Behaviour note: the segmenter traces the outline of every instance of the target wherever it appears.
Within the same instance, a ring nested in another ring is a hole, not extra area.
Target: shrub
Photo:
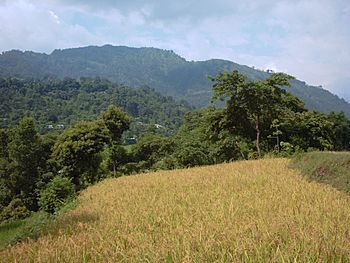
[[[69,178],[58,176],[56,176],[48,183],[46,188],[40,192],[39,204],[41,209],[47,212],[51,213],[55,213],[69,201],[73,199],[75,195],[74,185]]]
[[[9,204],[9,205],[4,208],[0,214],[0,222],[9,221],[15,220],[22,219],[30,215],[30,212],[26,207],[21,199],[17,198],[14,198]]]

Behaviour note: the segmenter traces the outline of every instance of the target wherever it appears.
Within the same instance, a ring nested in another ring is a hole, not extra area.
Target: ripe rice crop
[[[48,233],[37,240],[30,240],[6,249],[0,252],[0,262],[350,262],[350,208],[348,195],[325,185],[313,182],[309,182],[296,171],[288,168],[289,159],[268,159],[256,161],[244,161],[182,170],[164,171],[106,180],[83,191],[79,196],[77,209],[67,213],[56,222]]]

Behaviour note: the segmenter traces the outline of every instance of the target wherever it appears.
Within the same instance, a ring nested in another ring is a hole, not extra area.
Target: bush
[[[0,182],[0,208],[3,207],[5,207],[10,203],[11,199],[11,193],[10,189]],[[2,209],[1,208],[0,211],[2,211]]]
[[[213,162],[210,158],[207,145],[199,143],[200,142],[187,142],[183,144],[175,151],[174,156],[176,159],[179,166],[184,167],[190,167],[202,165],[212,164]]]
[[[0,214],[0,222],[9,221],[15,220],[22,219],[30,215],[30,212],[26,207],[21,199],[17,198],[16,198],[12,200],[9,205],[4,208]]]
[[[178,164],[178,160],[175,157],[171,155],[172,156],[167,156],[161,159],[161,160],[154,164],[152,168],[155,170],[168,170],[180,168],[182,167]]]
[[[46,188],[40,192],[39,204],[41,209],[47,212],[52,213],[56,212],[68,202],[74,198],[75,194],[74,185],[69,178],[58,176],[56,176],[48,183]]]

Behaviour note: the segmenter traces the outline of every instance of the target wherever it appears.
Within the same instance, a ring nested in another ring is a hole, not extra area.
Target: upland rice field
[[[245,161],[219,165],[180,170],[159,172],[106,180],[83,191],[80,196],[78,207],[64,215],[52,228],[50,232],[36,241],[30,240],[6,249],[0,252],[0,261],[5,262],[350,262],[350,208],[348,195],[325,185],[307,181],[297,172],[288,168],[289,159],[267,159],[258,161]]]

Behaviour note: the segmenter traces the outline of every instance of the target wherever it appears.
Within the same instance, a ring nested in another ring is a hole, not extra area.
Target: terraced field
[[[296,171],[289,168],[289,159],[268,159],[258,161],[246,161],[189,169],[152,173],[106,180],[83,191],[79,198],[77,208],[61,217],[51,228],[49,232],[37,240],[30,240],[0,251],[0,262],[350,262],[350,215],[349,196],[329,186],[308,181]]]

